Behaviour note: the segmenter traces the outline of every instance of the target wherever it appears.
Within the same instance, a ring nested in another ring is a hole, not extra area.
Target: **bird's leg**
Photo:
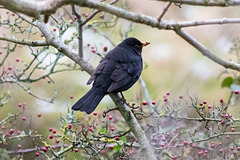
[[[120,92],[121,96],[121,100],[125,103],[126,103],[126,100],[122,92]]]

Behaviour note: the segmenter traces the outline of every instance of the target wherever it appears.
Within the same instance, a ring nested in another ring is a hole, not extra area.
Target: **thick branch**
[[[22,39],[18,39],[14,37],[9,37],[0,35],[0,40],[6,41],[22,45],[26,45],[34,47],[42,46],[46,46],[49,45],[45,40],[39,41],[41,40],[35,41],[37,40],[30,40]]]
[[[212,25],[219,24],[217,25],[226,24],[238,24],[240,23],[240,19],[238,18],[221,18],[223,19],[219,19],[205,20],[190,21],[184,22],[180,22],[177,24],[175,25],[178,25],[180,28],[187,27],[199,26],[204,25]]]
[[[129,127],[137,139],[142,151],[141,152],[141,157],[143,157],[142,159],[146,160],[149,159],[153,160],[157,160],[157,159],[153,151],[148,139],[147,138],[145,133],[142,129],[134,115],[125,103],[121,103],[121,99],[119,95],[111,93],[110,96],[113,99],[114,103],[120,108],[118,108],[122,116],[123,116],[127,123]]]
[[[222,59],[214,54],[209,50],[205,47],[199,42],[188,34],[181,29],[176,29],[175,32],[181,37],[194,47],[199,50],[202,54],[203,55],[207,57],[218,64],[219,64],[226,68],[230,68],[234,70],[240,71],[240,64],[236,63],[232,61],[227,61]]]

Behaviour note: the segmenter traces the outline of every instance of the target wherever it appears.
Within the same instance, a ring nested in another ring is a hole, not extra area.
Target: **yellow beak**
[[[144,47],[150,44],[150,42],[143,42],[142,45],[142,47]]]

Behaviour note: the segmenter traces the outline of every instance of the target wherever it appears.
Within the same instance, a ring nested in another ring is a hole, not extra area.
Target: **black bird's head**
[[[120,42],[119,46],[124,47],[128,47],[138,54],[139,55],[141,55],[142,50],[142,46],[143,47],[147,45],[151,43],[148,42],[145,42],[143,43],[138,40],[138,39],[131,37],[126,39],[121,43]]]

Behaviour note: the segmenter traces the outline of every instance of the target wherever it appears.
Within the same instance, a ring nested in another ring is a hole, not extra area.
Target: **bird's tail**
[[[105,95],[106,94],[99,94],[99,92],[98,88],[92,87],[87,93],[72,106],[72,109],[75,110],[85,111],[88,114],[92,113],[100,102]]]

